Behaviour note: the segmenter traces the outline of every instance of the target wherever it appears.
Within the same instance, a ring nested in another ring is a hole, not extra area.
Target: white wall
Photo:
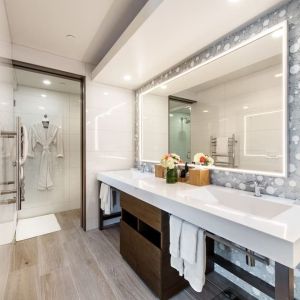
[[[99,211],[98,206],[98,183],[96,179],[97,172],[105,170],[127,169],[133,167],[134,163],[134,149],[133,145],[134,119],[134,94],[132,91],[96,83],[89,81],[87,84],[86,113],[86,153],[87,175],[86,184],[87,182],[87,229],[97,228],[98,224],[98,215]]]
[[[164,96],[160,96],[152,94],[146,94],[142,99],[142,160],[153,161],[159,161],[163,154],[168,153],[168,97]]]
[[[280,172],[282,167],[281,158],[270,158],[275,154],[282,155],[282,113],[272,114],[268,114],[269,112],[282,110],[282,95],[281,78],[273,76],[281,72],[280,66],[274,66],[267,69],[233,80],[215,86],[206,90],[202,91],[198,94],[198,102],[192,105],[192,126],[191,130],[192,142],[192,157],[197,152],[210,153],[210,136],[223,137],[230,137],[234,133],[238,141],[236,148],[236,162],[239,168],[246,169]],[[247,144],[246,152],[255,156],[244,156],[244,142],[246,138]],[[252,117],[248,116],[262,113],[266,113],[265,115]],[[244,128],[245,116],[247,120],[246,133]],[[259,156],[264,153],[268,154],[270,157]]]
[[[81,152],[80,127],[80,112],[81,104],[80,95],[65,93],[22,86],[18,86],[14,95],[16,101],[15,114],[21,117],[22,122],[28,129],[34,125],[41,122],[44,114],[47,114],[51,123],[61,128],[63,136],[64,158],[56,158],[56,147],[51,148],[53,163],[53,175],[54,187],[52,190],[42,191],[37,190],[39,175],[39,170],[42,150],[39,144],[36,148],[34,158],[27,158],[24,171],[25,177],[25,200],[22,204],[22,209],[19,213],[19,218],[26,218],[56,212],[79,208],[81,196],[81,177],[80,156]],[[46,94],[46,98],[41,97],[41,94]]]
[[[0,130],[14,130],[13,101],[13,72],[11,64],[12,49],[9,29],[4,2],[5,1],[1,0],[0,3]],[[0,205],[0,245],[9,243],[13,240],[16,226],[16,204],[11,204],[9,205]],[[14,139],[6,140],[8,139],[0,139],[0,182],[14,179],[14,174],[11,162],[12,162],[13,157],[11,157],[12,152],[10,150],[13,145],[14,147]],[[0,185],[0,190],[9,189],[9,188],[13,189],[15,186]],[[0,196],[0,201],[6,198],[11,198],[12,194],[7,196]],[[5,280],[0,283],[0,299],[1,295],[2,285]],[[0,262],[0,267],[5,267],[1,264]]]

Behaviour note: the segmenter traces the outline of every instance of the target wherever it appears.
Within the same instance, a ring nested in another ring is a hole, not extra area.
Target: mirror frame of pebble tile
[[[286,20],[268,28],[236,45],[229,49],[224,48],[224,51],[206,60],[202,63],[191,66],[184,71],[177,75],[173,76],[165,81],[161,80],[155,84],[150,86],[144,90],[144,89],[137,94],[138,126],[138,161],[141,163],[148,163],[152,164],[157,163],[160,161],[143,159],[143,120],[142,116],[143,110],[142,104],[143,96],[149,93],[158,87],[165,85],[189,73],[221,58],[257,40],[278,30],[283,30],[282,41],[282,93],[283,127],[283,134],[282,139],[283,147],[282,172],[274,172],[258,170],[251,170],[234,168],[220,167],[215,166],[211,167],[214,170],[219,170],[238,173],[262,175],[276,177],[282,177],[286,178],[288,173],[288,101],[287,103],[288,93],[288,25]]]

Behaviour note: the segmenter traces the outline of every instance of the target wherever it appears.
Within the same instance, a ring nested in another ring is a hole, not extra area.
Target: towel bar
[[[269,258],[262,256],[241,246],[238,245],[223,238],[206,231],[205,234],[208,237],[229,247],[233,248],[242,252],[248,257],[249,257],[261,262],[262,263],[268,265],[270,264],[270,262]]]

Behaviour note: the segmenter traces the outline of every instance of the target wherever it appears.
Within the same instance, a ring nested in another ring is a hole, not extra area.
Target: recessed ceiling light
[[[167,89],[167,85],[163,85],[162,84],[161,89]]]
[[[47,85],[51,85],[51,81],[47,79],[45,79],[44,81],[43,79],[43,84]]]
[[[174,115],[170,113],[169,116],[171,117],[175,116]]]
[[[106,96],[110,94],[107,92],[102,93]]]
[[[245,110],[249,108],[249,107],[245,105],[246,106],[243,106],[244,111]]]
[[[39,106],[37,107],[41,110],[45,110],[45,107],[43,106]]]
[[[46,98],[48,96],[45,94],[41,94],[41,96],[42,98]]]
[[[282,77],[282,73],[277,73],[279,74],[275,74],[274,77],[277,78]]]
[[[228,2],[232,3],[236,3],[240,1],[238,0],[228,0]]]
[[[207,110],[203,110],[204,113],[207,113],[209,111]]]
[[[282,36],[283,34],[283,33],[282,29],[275,31],[272,33],[272,37],[274,38],[278,38]]]
[[[123,79],[126,81],[130,81],[131,80],[131,76],[129,75],[124,75]]]
[[[68,39],[74,39],[77,37],[75,35],[71,34],[67,34],[65,37]]]

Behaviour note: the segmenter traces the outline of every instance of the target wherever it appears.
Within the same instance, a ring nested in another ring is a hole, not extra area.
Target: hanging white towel
[[[199,228],[196,226],[187,222],[183,222],[180,240],[180,255],[182,259],[190,264],[194,264],[196,261],[197,241],[197,235]]]
[[[197,239],[196,262],[193,264],[188,263],[190,262],[184,261],[184,277],[190,284],[193,289],[198,292],[201,292],[203,287],[205,283],[206,258],[206,253],[205,232],[201,229],[199,229],[197,235]]]
[[[111,187],[104,183],[102,183],[100,189],[101,208],[104,212],[104,214],[111,214]]]
[[[171,255],[171,267],[175,268],[179,273],[180,276],[183,276],[184,272],[184,262],[182,258],[180,257],[175,257]]]
[[[169,220],[170,232],[170,244],[169,251],[172,257],[173,255],[175,258],[180,257],[180,237],[182,228],[183,220],[175,216],[171,215]]]
[[[219,155],[227,156],[228,154],[228,137],[217,137],[216,142],[216,154]]]
[[[217,157],[217,158],[216,162],[223,163],[228,163],[229,162],[229,158],[224,156],[221,156]]]

